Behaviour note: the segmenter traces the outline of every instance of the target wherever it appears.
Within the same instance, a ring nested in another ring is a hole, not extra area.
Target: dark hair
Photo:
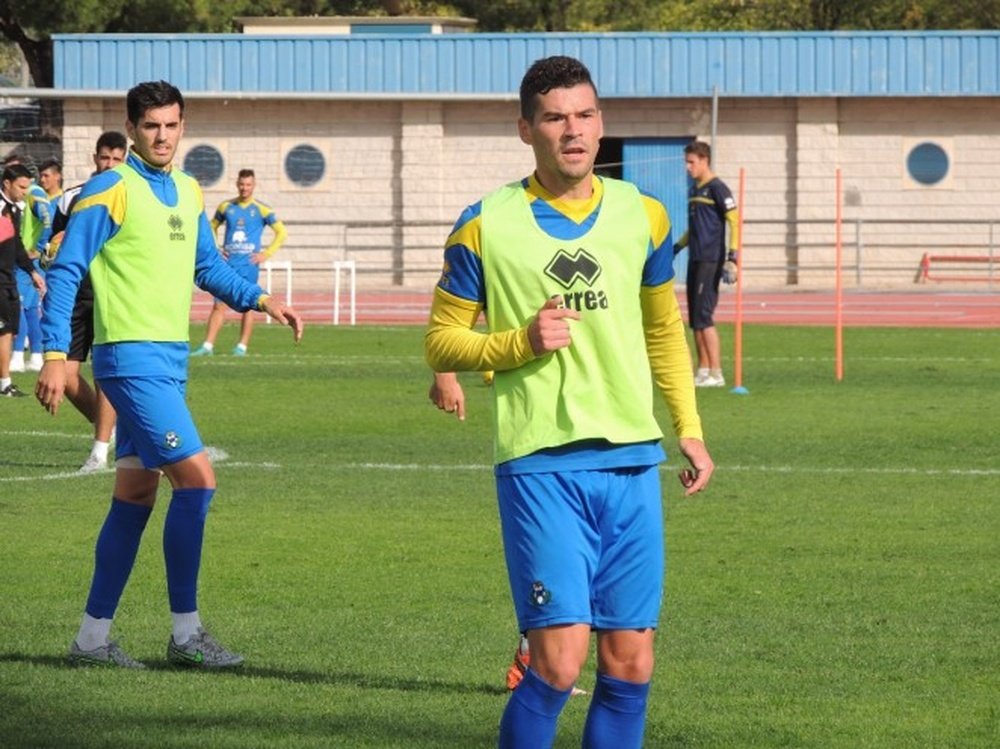
[[[11,163],[4,168],[2,175],[2,181],[7,182],[13,182],[21,178],[25,178],[32,179],[31,171],[22,163]]]
[[[529,121],[533,118],[537,105],[536,96],[543,95],[556,88],[569,88],[582,84],[590,85],[597,97],[596,87],[586,66],[577,59],[566,56],[552,56],[535,61],[525,74],[520,85],[520,101],[521,117]]]
[[[59,160],[54,158],[50,158],[41,163],[38,169],[39,173],[43,172],[50,169],[54,169],[61,174],[62,170],[62,166]]]
[[[709,144],[701,141],[693,141],[685,146],[684,151],[685,154],[692,154],[699,157],[704,158],[711,164],[711,148]]]
[[[183,118],[184,106],[183,94],[169,82],[161,81],[139,83],[128,91],[126,100],[128,120],[135,126],[148,110],[170,106],[177,103],[180,108],[180,114]]]
[[[255,178],[255,173],[253,169],[241,169],[238,173],[238,179],[251,178]]]
[[[128,145],[126,136],[120,132],[116,131],[106,131],[100,135],[96,143],[95,149],[95,153],[102,149],[127,151]]]

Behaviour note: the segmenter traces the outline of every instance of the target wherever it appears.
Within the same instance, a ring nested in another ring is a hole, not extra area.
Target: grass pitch
[[[462,424],[429,405],[419,328],[312,328],[294,349],[285,330],[260,326],[246,361],[223,355],[191,362],[190,401],[205,442],[219,450],[218,486],[208,525],[199,599],[204,621],[224,643],[248,655],[248,666],[234,674],[173,671],[164,661],[169,624],[159,537],[169,490],[162,492],[113,631],[130,654],[150,664],[148,672],[71,669],[62,661],[85,601],[95,539],[109,501],[113,474],[74,476],[89,447],[89,428],[69,405],[53,420],[31,399],[0,401],[0,747],[130,747],[154,749],[280,747],[465,748],[492,746],[505,698],[502,677],[517,640],[501,553],[491,471],[490,393],[475,375],[464,376],[470,414]],[[702,390],[698,397],[718,472],[707,494],[682,499],[674,450],[663,477],[670,559],[646,745],[667,748],[979,748],[1000,746],[1000,451],[1000,331],[862,329],[846,331],[846,379],[835,384],[830,330],[758,326],[745,332],[747,396]],[[578,746],[589,698],[573,698],[562,717],[558,748]]]

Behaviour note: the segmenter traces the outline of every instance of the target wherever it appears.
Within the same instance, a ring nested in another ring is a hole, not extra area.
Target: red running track
[[[843,322],[845,326],[980,328],[1000,328],[1000,293],[892,292],[851,292],[843,296]],[[743,296],[743,323],[815,326],[833,326],[835,321],[834,293],[830,292],[746,292]],[[356,322],[362,325],[421,325],[427,322],[431,293],[406,290],[359,290],[357,297]],[[333,323],[333,294],[305,293],[295,294],[294,306],[310,322]],[[735,320],[735,292],[723,290],[716,314],[716,322],[730,323]],[[203,322],[207,319],[211,301],[207,294],[197,292],[192,312],[192,321]],[[340,324],[349,324],[349,310],[346,296],[341,300]],[[685,298],[682,291],[678,296],[686,318]],[[227,319],[237,319],[231,312]]]

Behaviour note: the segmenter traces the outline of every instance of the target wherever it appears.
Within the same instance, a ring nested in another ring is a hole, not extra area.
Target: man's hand
[[[292,328],[294,335],[294,340],[296,344],[301,340],[304,327],[304,322],[299,314],[292,308],[275,301],[273,297],[268,297],[261,306],[261,310],[267,314],[273,319],[282,324],[287,325]]]
[[[259,265],[267,261],[267,256],[262,252],[251,253],[250,259],[250,263],[254,265]]]
[[[42,406],[51,414],[55,416],[64,396],[66,380],[65,360],[49,360],[44,362],[35,387],[35,395]]]
[[[44,297],[47,291],[47,286],[43,276],[36,271],[33,271],[31,275],[32,282],[41,297]]]
[[[690,438],[684,438],[679,441],[679,448],[693,468],[681,470],[679,477],[685,488],[685,496],[690,496],[703,490],[708,484],[714,469],[714,463],[704,444],[701,440]]]
[[[448,413],[455,413],[459,420],[465,420],[465,401],[464,392],[454,371],[447,373],[435,373],[433,382],[428,393],[428,397],[437,408]]]
[[[729,251],[726,262],[723,264],[721,277],[723,282],[729,285],[736,283],[739,273],[737,252]]]
[[[580,320],[580,312],[563,307],[560,295],[556,295],[548,299],[527,328],[529,342],[536,357],[567,347],[571,342],[570,326],[568,320]]]

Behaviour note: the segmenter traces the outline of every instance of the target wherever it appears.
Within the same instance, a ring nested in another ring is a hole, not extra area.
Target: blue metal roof
[[[189,93],[328,95],[332,98],[369,95],[490,97],[515,94],[524,71],[536,58],[563,53],[582,59],[592,71],[602,97],[705,97],[716,87],[720,96],[994,96],[1000,94],[1000,31],[943,31],[933,32],[502,34],[371,34],[347,36],[156,35],[71,34],[54,36],[55,87],[69,92],[125,90],[140,81],[164,78]]]

